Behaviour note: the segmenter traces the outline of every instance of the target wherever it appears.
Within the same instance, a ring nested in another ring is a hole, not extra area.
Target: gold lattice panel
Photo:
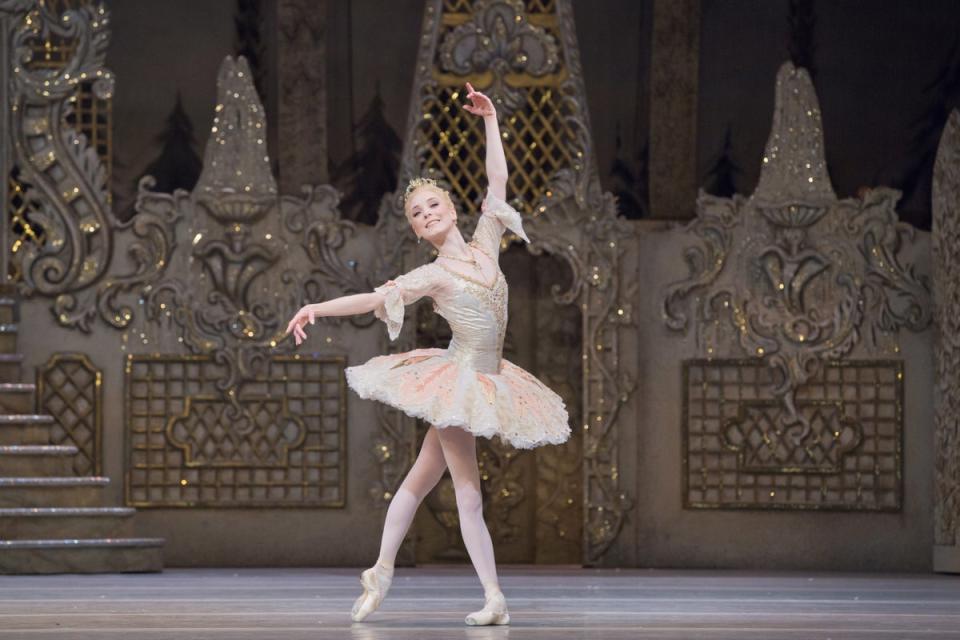
[[[159,356],[129,355],[126,370],[127,504],[140,507],[342,507],[346,499],[346,438],[345,359],[338,357],[277,356],[271,359],[266,376],[244,385],[239,393],[236,407],[222,398],[215,385],[223,376],[223,368],[205,356]]]
[[[39,413],[54,416],[54,425],[51,431],[51,443],[58,445],[74,445],[79,451],[73,458],[73,472],[81,476],[100,475],[102,471],[101,460],[102,414],[102,372],[83,354],[56,354],[43,366],[37,369],[37,408]]]
[[[795,406],[807,424],[783,425],[780,419],[784,414],[780,403],[770,396],[771,368],[755,360],[692,360],[684,363],[683,475],[685,508],[817,509],[887,511],[900,510],[902,498],[902,431],[903,371],[901,361],[851,361],[825,365],[819,376],[797,391]]]
[[[510,171],[508,191],[511,195],[511,202],[529,213],[539,214],[534,208],[547,189],[549,180],[557,170],[577,164],[573,135],[564,122],[565,113],[558,92],[552,87],[532,87],[525,91],[526,102],[523,107],[505,116],[501,122],[501,133]],[[450,106],[463,99],[459,87],[445,87],[438,90],[437,97],[426,102],[424,117],[418,133],[417,146],[425,150],[425,166],[438,172],[451,184],[460,203],[475,203],[482,199],[486,185],[484,162],[484,133],[482,120]]]
[[[571,122],[575,103],[566,99],[563,84],[569,75],[562,47],[558,46],[559,56],[558,68],[552,73],[538,77],[520,73],[511,75],[506,82],[513,93],[522,97],[517,108],[498,108],[501,134],[510,173],[508,188],[512,204],[524,212],[539,216],[547,207],[538,204],[548,193],[550,180],[559,169],[581,169],[584,153]],[[460,107],[465,101],[463,87],[468,80],[480,91],[491,91],[488,74],[459,76],[443,72],[438,46],[433,62],[433,75],[436,83],[429,86],[421,104],[422,115],[416,134],[416,147],[421,151],[423,173],[439,173],[452,187],[453,193],[462,206],[471,207],[482,199],[486,188],[485,167],[484,125],[482,119],[462,111]],[[527,21],[546,31],[559,45],[561,41],[553,0],[529,1],[525,3]],[[472,3],[466,0],[446,0],[438,38],[441,43],[449,33],[471,19]]]
[[[42,246],[45,235],[44,230],[32,221],[31,216],[30,204],[27,199],[24,184],[18,180],[15,173],[9,177],[8,190],[9,204],[8,209],[9,217],[8,222],[12,237],[11,253],[16,253],[26,244]],[[11,261],[11,279],[18,280],[21,274],[16,271],[16,261]]]

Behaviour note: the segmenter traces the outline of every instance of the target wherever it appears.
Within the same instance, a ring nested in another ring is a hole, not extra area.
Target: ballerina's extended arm
[[[486,141],[486,156],[485,161],[487,177],[491,193],[502,200],[506,199],[506,189],[508,177],[508,168],[502,143],[495,109],[491,100],[485,95],[474,90],[469,81],[466,85],[468,92],[466,97],[471,100],[472,104],[463,105],[463,109],[475,115],[481,116],[484,122]]]
[[[478,222],[472,241],[489,255],[498,256],[500,240],[505,230],[509,229],[528,243],[529,239],[524,231],[520,214],[506,202],[506,188],[509,174],[495,110],[492,101],[482,93],[475,91],[471,84],[467,83],[467,97],[473,103],[463,105],[463,109],[475,115],[483,117],[486,135],[486,169],[488,181],[488,193],[483,203],[484,214]]]
[[[382,293],[376,291],[367,293],[348,295],[318,303],[304,305],[295,315],[288,324],[285,335],[294,334],[295,341],[298,345],[307,338],[304,328],[307,323],[314,324],[316,317],[343,316],[367,313],[384,305],[385,297]]]
[[[293,333],[297,345],[306,340],[305,325],[314,323],[316,317],[342,316],[362,314],[373,311],[375,316],[386,323],[391,341],[398,337],[403,321],[405,305],[411,304],[425,296],[434,296],[443,286],[442,281],[435,278],[435,267],[429,264],[417,268],[375,288],[373,292],[349,295],[318,303],[305,305],[298,311],[288,324],[286,334]]]

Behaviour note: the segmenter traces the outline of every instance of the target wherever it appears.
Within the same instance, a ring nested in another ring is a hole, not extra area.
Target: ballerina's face
[[[405,206],[407,217],[415,234],[435,244],[440,243],[451,229],[456,227],[456,214],[451,200],[445,192],[429,185],[424,185],[416,189],[409,197]]]

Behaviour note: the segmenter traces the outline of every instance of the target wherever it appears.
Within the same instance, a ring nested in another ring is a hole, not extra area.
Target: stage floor
[[[252,640],[340,638],[351,639],[557,639],[576,638],[649,639],[839,639],[960,638],[960,576],[923,575],[755,573],[707,571],[590,570],[571,568],[504,567],[500,572],[513,619],[510,627],[473,628],[463,625],[464,614],[482,606],[481,588],[468,567],[399,569],[389,596],[381,610],[363,623],[351,623],[348,612],[359,591],[358,570],[334,569],[171,569],[159,574],[124,575],[0,577],[0,637],[26,638],[248,639]]]

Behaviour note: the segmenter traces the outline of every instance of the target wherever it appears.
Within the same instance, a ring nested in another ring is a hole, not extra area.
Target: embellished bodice
[[[499,372],[507,321],[508,286],[503,273],[498,267],[492,284],[488,285],[477,279],[469,277],[434,263],[450,280],[450,286],[441,294],[434,297],[434,310],[450,324],[452,336],[448,351],[450,356],[480,371],[487,372]]]
[[[491,283],[453,270],[435,261],[417,268],[374,289],[384,295],[384,305],[374,311],[376,316],[386,322],[390,338],[395,339],[399,335],[404,315],[404,306],[424,297],[432,297],[435,311],[447,321],[451,328],[452,338],[447,350],[450,357],[483,373],[500,373],[503,344],[507,322],[508,286],[504,275],[499,267],[500,238],[507,228],[529,243],[519,213],[504,201],[488,193],[471,244],[489,257],[497,264],[496,275]]]

